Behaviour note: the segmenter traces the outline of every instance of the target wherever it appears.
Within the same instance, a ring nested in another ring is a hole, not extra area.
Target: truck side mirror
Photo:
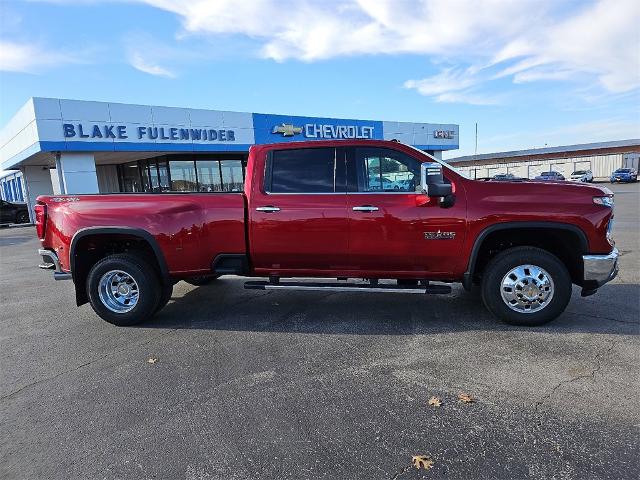
[[[428,162],[421,164],[421,186],[424,193],[425,193],[430,197],[437,197],[441,198],[446,197],[452,194],[452,187],[450,183],[444,182],[442,167],[439,163],[432,163]]]

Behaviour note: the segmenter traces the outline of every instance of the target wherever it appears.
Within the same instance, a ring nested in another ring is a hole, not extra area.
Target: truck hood
[[[544,211],[550,213],[567,213],[584,211],[582,207],[593,207],[592,197],[613,195],[612,191],[605,187],[581,182],[561,182],[535,181],[510,182],[492,181],[493,182],[471,181],[467,184],[467,189],[471,191],[470,198],[476,197],[490,203],[495,203],[497,211],[504,209],[508,211],[521,212],[533,210]]]

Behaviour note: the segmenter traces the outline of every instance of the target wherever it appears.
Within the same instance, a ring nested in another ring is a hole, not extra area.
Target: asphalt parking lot
[[[500,323],[456,286],[454,295],[440,297],[243,290],[243,279],[231,277],[198,289],[183,282],[176,285],[172,302],[151,322],[139,327],[118,328],[101,321],[87,305],[76,309],[71,282],[54,282],[50,271],[37,270],[36,240],[33,227],[0,230],[0,478],[7,479],[165,479],[340,479],[487,478],[636,479],[640,468],[640,368],[640,184],[616,185],[615,239],[622,254],[620,275],[596,295],[582,299],[577,287],[567,311],[553,323],[540,328],[515,328]],[[417,470],[410,465],[413,455],[425,455],[434,462],[431,470]],[[458,402],[460,392],[473,396],[475,403]],[[442,399],[441,407],[427,405],[431,395]]]

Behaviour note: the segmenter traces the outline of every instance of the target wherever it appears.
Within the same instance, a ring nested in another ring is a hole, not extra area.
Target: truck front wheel
[[[501,252],[490,261],[485,270],[482,282],[482,299],[489,311],[507,323],[520,326],[535,326],[544,324],[554,319],[564,311],[571,297],[572,282],[566,267],[556,256],[542,249],[531,247],[516,247]]]
[[[158,276],[154,268],[141,257],[130,254],[116,254],[107,257],[97,262],[89,272],[86,283],[88,298],[93,309],[103,320],[118,326],[128,326],[138,324],[153,316],[159,304],[162,290]]]

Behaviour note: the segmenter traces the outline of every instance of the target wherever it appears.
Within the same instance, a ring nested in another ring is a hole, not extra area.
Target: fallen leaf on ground
[[[428,404],[428,405],[436,407],[440,407],[442,403],[441,399],[439,397],[433,396],[429,399]]]
[[[459,401],[465,403],[473,403],[476,401],[475,400],[470,394],[464,393],[460,393],[458,396]]]
[[[152,364],[154,364],[158,362],[158,359],[152,357],[147,360],[147,363]]]
[[[422,469],[420,468],[427,470],[431,469],[433,467],[434,461],[429,458],[429,457],[422,455],[417,455],[412,457],[412,462],[413,466],[417,469]]]

